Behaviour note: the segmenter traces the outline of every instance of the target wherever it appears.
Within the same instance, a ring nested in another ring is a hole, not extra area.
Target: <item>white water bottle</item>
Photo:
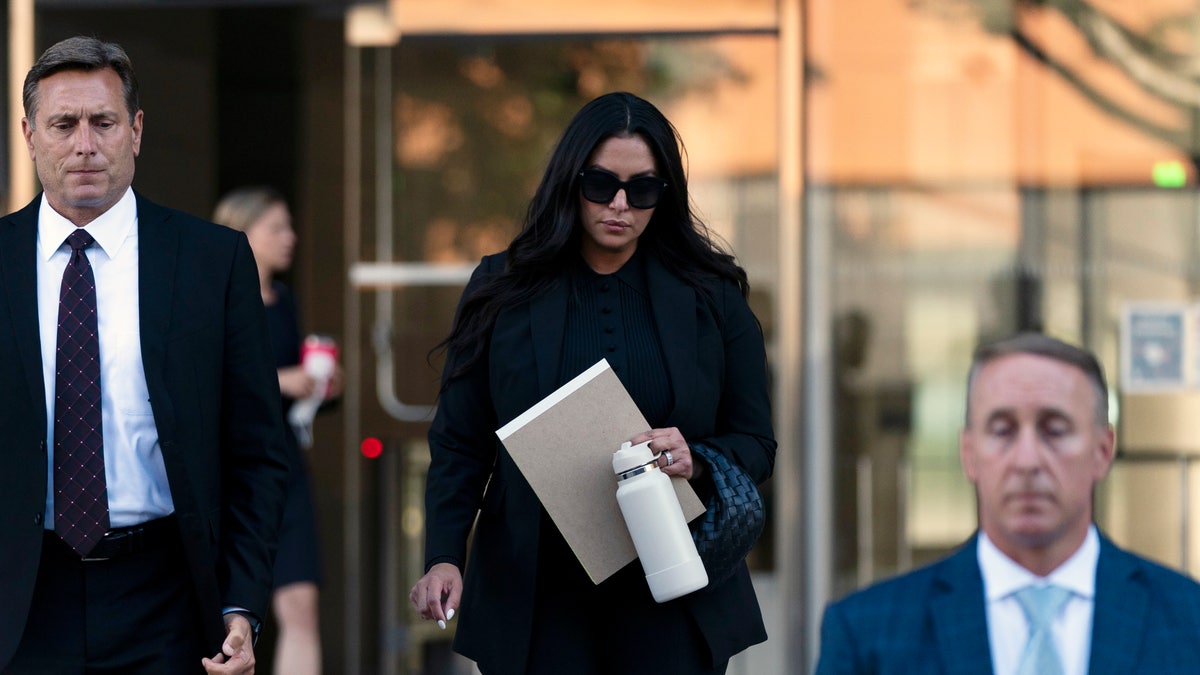
[[[656,459],[647,442],[634,446],[625,441],[613,457],[613,468],[618,480],[617,499],[655,601],[662,603],[702,588],[708,584],[708,577],[692,538],[670,478],[658,468]]]

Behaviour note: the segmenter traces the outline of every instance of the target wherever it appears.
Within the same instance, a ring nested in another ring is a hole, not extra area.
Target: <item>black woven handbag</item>
[[[713,495],[705,502],[706,512],[691,524],[692,535],[712,586],[730,577],[738,568],[760,536],[765,524],[765,513],[763,501],[754,481],[746,472],[719,452],[702,444],[691,443],[691,451],[705,461],[715,488]]]

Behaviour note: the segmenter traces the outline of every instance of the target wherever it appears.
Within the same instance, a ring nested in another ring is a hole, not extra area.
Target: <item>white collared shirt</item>
[[[139,259],[136,199],[131,188],[111,209],[83,227],[97,242],[85,250],[95,277],[100,357],[104,460],[111,527],[129,526],[173,513],[174,509],[150,403],[142,359],[139,319],[138,265]],[[53,442],[57,329],[61,281],[72,251],[64,240],[77,227],[53,210],[43,195],[39,210],[37,252],[37,279],[39,322],[47,417],[47,494],[45,528],[54,528]]]
[[[1089,529],[1082,545],[1072,556],[1046,577],[1038,577],[1002,553],[982,531],[978,535],[977,554],[984,585],[989,639],[995,675],[1014,675],[1028,638],[1028,621],[1013,593],[1026,586],[1052,584],[1068,589],[1072,595],[1050,628],[1064,668],[1064,675],[1084,675],[1088,672],[1094,607],[1096,570],[1099,556],[1099,539],[1094,524]]]

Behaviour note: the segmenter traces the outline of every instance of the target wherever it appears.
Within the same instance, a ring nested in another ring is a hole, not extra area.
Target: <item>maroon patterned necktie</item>
[[[78,229],[65,239],[72,251],[61,285],[57,340],[54,447],[55,532],[82,557],[89,554],[110,527],[103,453],[99,348],[94,275],[84,249],[94,243],[93,237],[82,229]]]

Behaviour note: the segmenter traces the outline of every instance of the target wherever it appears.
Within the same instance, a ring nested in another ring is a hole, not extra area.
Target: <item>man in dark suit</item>
[[[273,557],[287,471],[278,390],[253,258],[244,235],[151,203],[130,188],[144,124],[131,63],[121,47],[81,36],[60,42],[43,53],[25,79],[22,130],[44,190],[29,206],[0,220],[0,496],[0,670],[5,673],[119,673],[253,672],[253,634],[267,610]]]
[[[1043,335],[1027,332],[977,349],[968,380],[967,418],[960,440],[960,456],[966,475],[976,488],[980,529],[958,552],[929,566],[853,594],[825,610],[818,673],[927,673],[1064,674],[1200,673],[1200,586],[1194,580],[1122,550],[1098,532],[1093,522],[1093,492],[1112,464],[1115,448],[1114,431],[1108,423],[1108,392],[1101,366],[1090,352]]]

